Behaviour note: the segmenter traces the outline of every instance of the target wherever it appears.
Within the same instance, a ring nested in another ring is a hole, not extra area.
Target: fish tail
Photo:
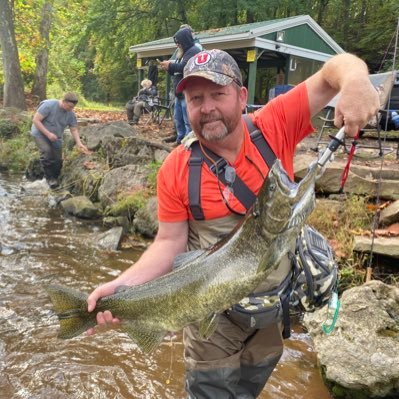
[[[66,339],[72,338],[80,334],[95,325],[95,314],[87,312],[87,295],[76,290],[57,285],[48,285],[46,290],[52,302],[60,323],[60,329],[58,335],[59,338]]]

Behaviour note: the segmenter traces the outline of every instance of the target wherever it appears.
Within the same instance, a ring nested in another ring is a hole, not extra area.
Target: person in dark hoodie
[[[195,45],[194,39],[191,30],[187,28],[183,28],[176,32],[174,36],[174,40],[178,48],[178,54],[176,60],[166,60],[161,62],[161,68],[173,77],[173,82],[176,96],[175,99],[174,118],[177,134],[176,144],[180,144],[182,139],[189,133],[191,129],[186,110],[186,104],[184,96],[182,93],[176,93],[176,88],[183,76],[183,71],[185,66],[191,57],[200,52],[199,47]]]

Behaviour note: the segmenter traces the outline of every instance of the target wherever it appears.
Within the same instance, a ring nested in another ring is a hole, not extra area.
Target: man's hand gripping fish
[[[95,310],[89,313],[87,309],[87,295],[78,291],[56,285],[46,287],[60,322],[59,337],[65,339],[74,337],[96,325],[96,315],[98,311],[110,310],[114,316],[122,320],[121,327],[137,344],[142,350],[149,352],[156,348],[168,331],[177,331],[191,323],[200,322],[200,330],[204,337],[210,336],[216,327],[217,319],[215,315],[229,308],[253,291],[279,263],[283,256],[292,248],[299,233],[315,204],[314,184],[318,168],[317,161],[311,165],[306,176],[298,184],[291,181],[279,160],[276,159],[262,187],[255,203],[241,223],[226,237],[207,250],[193,251],[179,255],[176,259],[173,271],[156,279],[140,285],[130,287],[98,301]]]

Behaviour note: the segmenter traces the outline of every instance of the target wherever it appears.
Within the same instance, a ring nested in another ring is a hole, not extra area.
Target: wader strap
[[[204,220],[204,216],[200,201],[200,183],[202,162],[205,161],[212,172],[224,185],[228,185],[225,179],[225,169],[227,165],[227,161],[218,155],[207,149],[207,153],[213,160],[213,162],[204,155],[199,145],[199,141],[195,141],[190,145],[191,153],[189,161],[189,171],[188,188],[189,204],[190,210],[195,220]],[[247,126],[251,140],[258,150],[269,169],[270,169],[276,157],[273,151],[264,137],[262,133],[253,123],[251,119],[248,115],[242,115]],[[232,186],[234,191],[234,195],[248,211],[255,201],[256,196],[237,175]]]
[[[281,301],[283,313],[283,330],[282,335],[284,339],[288,339],[291,335],[290,329],[291,325],[290,321],[289,300],[290,295],[284,295],[281,297]]]
[[[199,156],[193,156],[192,152],[188,163],[189,165],[188,193],[189,197],[189,202],[190,210],[195,220],[204,220],[204,216],[200,202],[201,171],[202,166],[203,158]]]
[[[191,154],[189,164],[192,159],[202,158],[202,159],[208,166],[211,171],[226,187],[228,184],[225,178],[225,170],[228,163],[223,158],[207,149],[207,155],[215,161],[213,162],[202,153],[198,140],[191,145]],[[240,178],[237,175],[232,185],[233,190],[236,197],[247,210],[252,206],[256,199],[256,196]],[[189,190],[190,192],[190,184],[198,186],[198,196],[199,198],[199,192],[200,182],[199,180],[192,182],[190,180],[194,179],[194,174],[192,177],[190,169],[189,178]],[[194,202],[194,209],[196,208],[197,204]],[[191,197],[189,192],[189,199]],[[200,201],[198,199],[198,206]],[[190,209],[192,208],[190,202]]]
[[[270,169],[276,159],[276,156],[262,133],[254,124],[248,114],[243,114],[243,118],[247,126],[250,136],[251,140],[258,150],[262,157],[264,161]]]

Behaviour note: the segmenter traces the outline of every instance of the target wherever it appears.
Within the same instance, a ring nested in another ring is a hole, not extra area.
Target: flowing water
[[[181,335],[177,334],[174,340],[164,343],[152,355],[144,355],[126,335],[115,330],[104,331],[91,337],[82,335],[72,340],[65,341],[57,339],[57,319],[52,310],[50,301],[43,288],[47,283],[58,283],[88,292],[97,285],[113,278],[140,256],[140,251],[127,250],[111,253],[95,249],[95,236],[102,228],[93,223],[66,217],[59,210],[51,207],[51,198],[47,195],[34,195],[21,191],[21,177],[0,175],[0,399],[54,399],[69,398],[74,399],[185,398]],[[316,368],[316,358],[309,336],[297,328],[291,339],[287,341],[283,357],[261,395],[260,399],[331,399]]]

